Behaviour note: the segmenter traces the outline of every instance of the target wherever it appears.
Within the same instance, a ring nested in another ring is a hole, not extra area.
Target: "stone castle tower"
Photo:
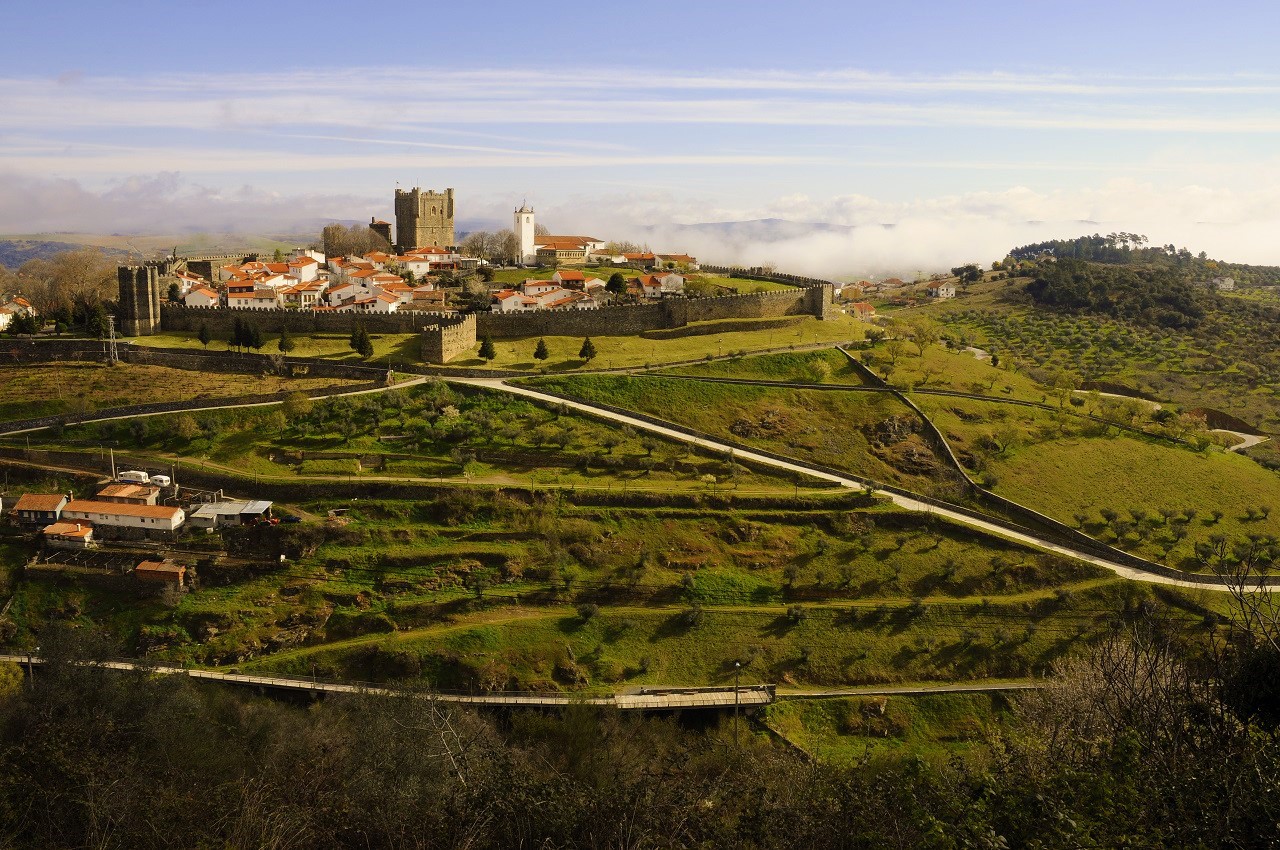
[[[534,210],[528,207],[526,202],[521,207],[514,211],[514,231],[519,249],[519,262],[531,262],[536,258],[535,249],[535,233]]]
[[[454,190],[450,187],[442,193],[429,190],[424,191],[416,187],[409,191],[395,189],[396,245],[403,250],[412,248],[429,246],[448,247],[456,245],[454,231]]]
[[[156,264],[148,263],[142,266],[118,266],[119,297],[118,318],[120,333],[125,336],[142,336],[154,334],[160,323],[160,269]]]

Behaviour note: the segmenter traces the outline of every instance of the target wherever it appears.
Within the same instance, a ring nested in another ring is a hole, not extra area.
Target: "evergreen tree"
[[[101,337],[105,336],[107,322],[105,309],[100,304],[95,307],[86,313],[85,322],[85,326],[86,334],[91,337]]]
[[[590,337],[586,337],[579,351],[578,357],[588,362],[597,355],[597,351]]]
[[[207,349],[207,346],[212,338],[208,327],[206,323],[202,322],[199,327],[197,337],[203,347]]]
[[[278,342],[278,348],[281,353],[287,354],[295,349],[296,343],[289,334],[287,327],[283,327]]]
[[[236,348],[238,352],[246,345],[246,329],[244,321],[237,315],[233,321],[233,325],[229,342],[230,346]]]
[[[481,341],[479,351],[479,356],[486,361],[492,361],[496,356],[496,352],[492,340],[489,336],[484,336]]]
[[[255,323],[246,323],[246,342],[248,346],[256,351],[261,349],[264,344],[264,340],[260,327]]]
[[[537,343],[533,356],[539,360],[546,360],[549,356],[549,352],[544,339],[540,338]]]
[[[368,334],[363,325],[357,325],[351,336],[350,343],[351,348],[359,354],[362,358],[367,359],[373,355],[374,351],[371,339]]]
[[[168,300],[172,303],[180,303],[182,300],[181,286],[176,282],[172,282],[168,288]]]
[[[607,291],[615,295],[623,295],[627,290],[627,278],[620,272],[614,272],[610,277],[605,287]]]

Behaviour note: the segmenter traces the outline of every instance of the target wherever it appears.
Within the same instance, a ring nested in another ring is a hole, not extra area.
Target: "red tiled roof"
[[[58,522],[45,527],[42,533],[47,536],[59,536],[64,537],[87,538],[92,534],[93,528],[91,524],[85,523],[80,523]]]
[[[28,493],[20,497],[14,508],[16,510],[23,510],[45,512],[55,512],[66,502],[66,497],[60,494],[32,494]]]
[[[73,500],[66,505],[64,512],[76,512],[139,517],[172,519],[182,512],[180,508],[169,506],[155,506],[131,504],[102,502],[90,500]]]

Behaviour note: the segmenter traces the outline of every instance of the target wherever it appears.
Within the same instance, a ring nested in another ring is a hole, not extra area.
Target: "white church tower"
[[[534,210],[528,207],[526,202],[521,207],[514,211],[514,231],[519,247],[519,261],[523,263],[533,262],[536,258]]]

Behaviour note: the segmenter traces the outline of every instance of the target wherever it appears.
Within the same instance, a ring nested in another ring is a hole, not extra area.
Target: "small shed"
[[[246,525],[270,518],[272,505],[271,501],[224,501],[200,505],[190,514],[189,521],[192,527],[210,529],[236,525]]]
[[[142,561],[135,567],[134,574],[139,581],[166,583],[179,587],[184,586],[187,569],[184,565],[175,564],[170,558],[162,561]]]

